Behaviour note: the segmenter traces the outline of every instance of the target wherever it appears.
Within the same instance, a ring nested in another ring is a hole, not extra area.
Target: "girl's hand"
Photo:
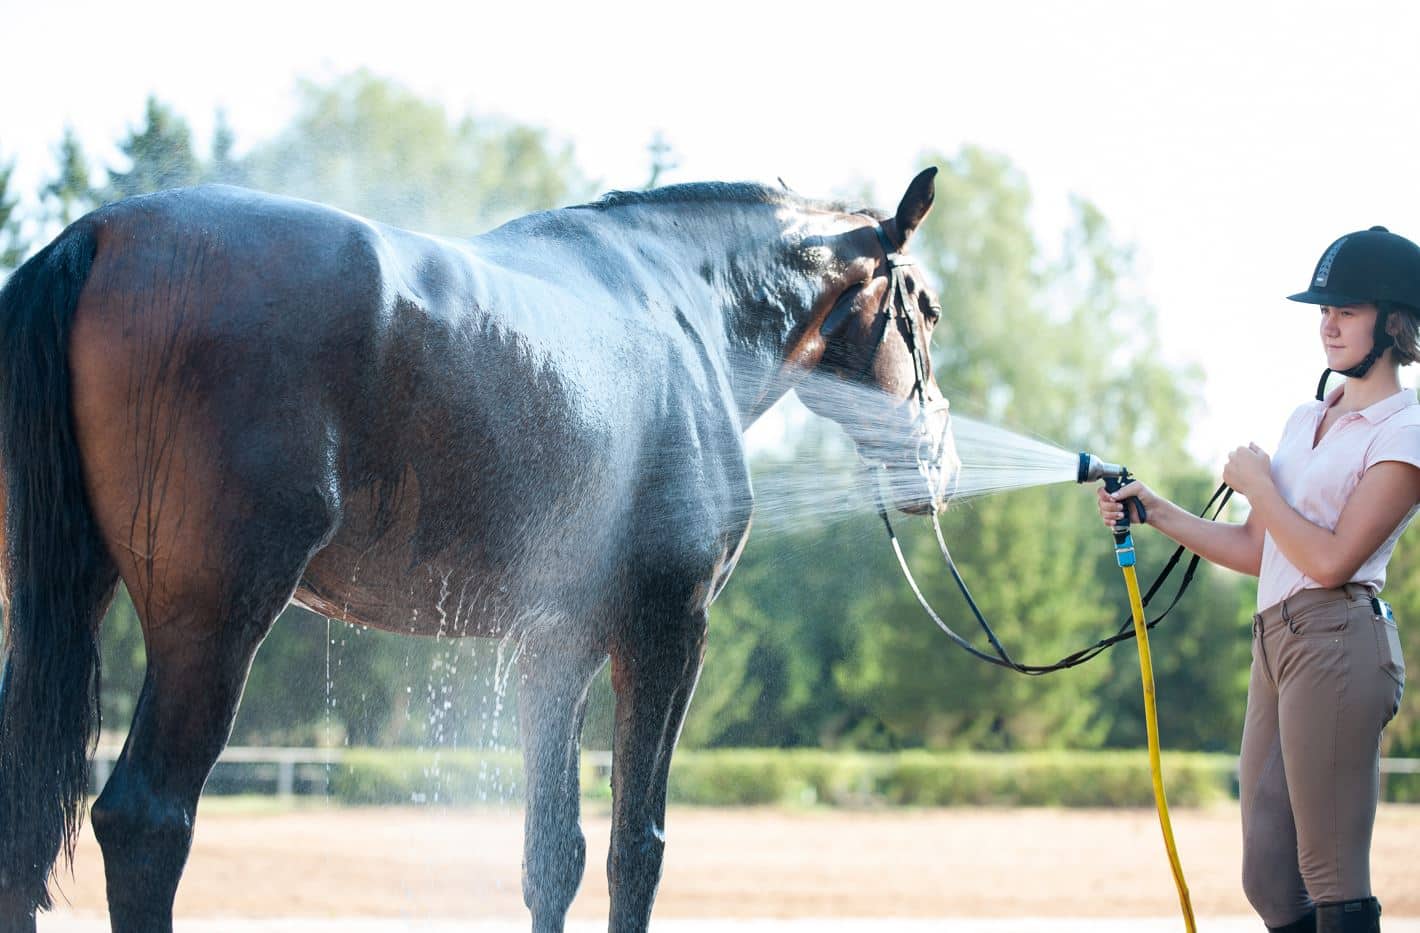
[[[1230,455],[1223,471],[1223,481],[1243,496],[1250,498],[1272,482],[1269,455],[1255,444],[1235,449]]]
[[[1107,492],[1103,485],[1097,487],[1097,495],[1100,513],[1105,525],[1112,530],[1124,515],[1124,499],[1137,498],[1147,512],[1153,511],[1161,500],[1153,491],[1137,480],[1123,486],[1118,492],[1112,494]],[[1136,509],[1130,508],[1130,522],[1139,523],[1141,519]]]

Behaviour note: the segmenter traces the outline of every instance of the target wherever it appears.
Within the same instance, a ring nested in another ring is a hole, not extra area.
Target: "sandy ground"
[[[1071,917],[1116,918],[1084,929],[1154,929],[1124,918],[1159,918],[1157,929],[1180,929],[1177,901],[1153,811],[1011,810],[961,809],[866,811],[679,808],[668,816],[668,849],[655,917],[668,930],[709,930],[702,918],[780,919],[775,929],[809,929],[787,918],[898,918],[896,929],[941,929],[928,918],[984,918],[965,928],[1004,932],[1034,928],[1020,918]],[[268,918],[260,929],[366,929],[351,922],[327,926],[316,918],[392,918],[402,922],[368,929],[437,929],[496,930],[526,928],[519,879],[522,815],[515,810],[335,809],[322,806],[279,812],[245,812],[220,802],[201,814],[192,855],[177,899],[178,930],[236,929],[235,918]],[[1236,806],[1174,812],[1175,834],[1198,916],[1234,919],[1228,929],[1258,929],[1239,888],[1240,844]],[[1383,806],[1373,848],[1374,883],[1389,920],[1420,917],[1420,806]],[[67,907],[40,922],[41,931],[102,929],[103,873],[97,847],[86,827],[72,877],[61,884]],[[588,873],[571,913],[589,929],[605,929],[607,813],[589,810],[584,821],[588,838]],[[868,928],[861,920],[841,928]]]

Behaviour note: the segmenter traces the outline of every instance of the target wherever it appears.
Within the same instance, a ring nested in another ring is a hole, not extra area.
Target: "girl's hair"
[[[1403,366],[1420,360],[1420,311],[1410,306],[1394,302],[1377,302],[1378,308],[1387,313],[1387,329],[1393,334],[1394,342],[1391,352],[1399,364]]]

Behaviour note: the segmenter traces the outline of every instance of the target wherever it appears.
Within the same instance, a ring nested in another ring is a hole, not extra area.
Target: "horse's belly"
[[[593,483],[573,499],[552,495],[542,488],[554,481],[529,465],[516,470],[498,469],[487,475],[444,476],[425,471],[423,484],[413,469],[406,469],[397,483],[359,488],[346,497],[339,527],[331,541],[311,558],[294,598],[298,603],[329,617],[400,633],[449,636],[503,636],[555,618],[594,627],[611,588],[622,552],[617,515],[625,506],[613,484]],[[461,490],[458,496],[447,494],[455,485]]]
[[[487,636],[500,637],[515,628],[522,612],[508,601],[508,584],[479,569],[445,567],[429,564],[410,567],[388,553],[356,551],[333,543],[311,559],[293,600],[308,609],[334,619],[397,633],[444,637]]]

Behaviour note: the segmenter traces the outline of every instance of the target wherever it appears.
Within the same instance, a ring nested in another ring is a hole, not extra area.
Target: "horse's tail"
[[[98,734],[99,619],[115,581],[114,566],[98,535],[86,494],[71,412],[69,338],[74,312],[98,248],[94,228],[81,220],[14,273],[0,291],[0,467],[4,480],[5,552],[0,557],[0,594],[7,600],[0,688],[0,907],[49,907],[48,877],[61,848],[70,861],[86,801],[89,754]]]

